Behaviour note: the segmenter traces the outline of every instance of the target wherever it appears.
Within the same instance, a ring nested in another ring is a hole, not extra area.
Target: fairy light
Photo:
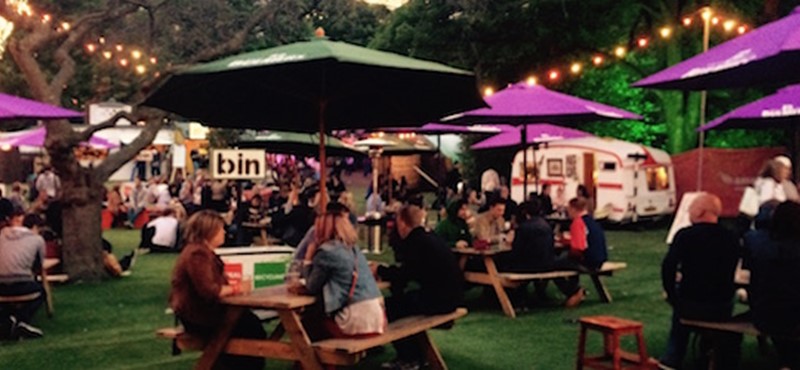
[[[712,25],[718,25],[720,22],[720,18],[718,17],[713,17],[711,20]]]
[[[142,56],[142,55],[141,51],[137,50],[133,50],[132,52],[131,50],[131,56],[132,58],[137,60],[141,58]]]
[[[686,17],[682,19],[682,24],[687,27],[691,26],[692,22],[693,22],[691,18],[687,17]]]
[[[140,64],[141,65],[137,65],[135,68],[136,73],[141,75],[146,73],[147,71],[147,70],[145,66]]]
[[[614,51],[614,55],[618,57],[619,58],[623,58],[626,54],[627,51],[625,47],[621,46],[617,46]]]
[[[105,37],[99,37],[98,42],[100,44],[105,44],[106,42],[106,41]]]
[[[149,62],[154,65],[157,64],[157,58],[155,57],[151,57],[150,59],[149,57]]]
[[[62,22],[61,25],[61,29],[64,31],[68,31],[72,28],[71,27],[70,23],[66,22]]]
[[[637,44],[640,48],[644,48],[648,46],[649,40],[646,38],[642,37],[637,40]]]
[[[86,48],[87,52],[92,53],[93,53],[97,50],[97,46],[95,44],[91,43],[90,43],[86,45]]]
[[[41,19],[42,23],[48,23],[52,20],[52,16],[49,14],[44,14]]]
[[[712,12],[710,8],[709,7],[705,7],[701,12],[701,18],[706,21],[710,20],[712,16]]]
[[[741,25],[743,26],[739,26],[737,30],[738,34],[743,34],[747,32],[747,26]]]
[[[724,22],[723,23],[723,29],[727,32],[729,32],[733,30],[736,26],[736,21],[732,20],[728,20]]]
[[[595,66],[599,66],[603,64],[604,60],[603,56],[599,55],[597,55],[592,58],[592,62]]]
[[[486,97],[490,96],[494,94],[494,89],[490,87],[485,87],[484,90],[483,95]]]
[[[527,79],[527,83],[529,86],[533,86],[537,84],[538,83],[538,79],[534,76],[529,76]]]
[[[108,51],[103,51],[105,52],[102,52],[103,57],[108,60],[112,58],[113,55],[112,52]]]
[[[126,59],[124,58],[119,60],[119,65],[123,67],[127,67],[129,65],[129,61]]]
[[[571,73],[574,74],[579,74],[582,70],[583,67],[581,63],[573,63],[570,68]]]
[[[659,31],[660,36],[664,39],[669,39],[672,33],[672,29],[669,27],[662,27]]]
[[[121,52],[125,49],[124,48],[123,45],[119,44],[118,43],[115,47],[116,51]]]
[[[556,80],[560,77],[560,73],[556,70],[552,70],[548,73],[548,77],[551,81],[555,81]]]

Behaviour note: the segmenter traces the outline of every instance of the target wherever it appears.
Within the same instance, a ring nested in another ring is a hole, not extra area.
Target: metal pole
[[[523,201],[528,201],[527,182],[528,184],[527,175],[527,125],[523,124],[521,132],[521,141],[523,152],[523,197]]]
[[[699,159],[697,169],[697,191],[701,191],[703,182],[703,162],[705,131],[700,131],[699,136],[699,150],[698,155]],[[705,7],[702,11],[704,16],[701,18],[704,20],[703,37],[703,52],[707,51],[709,47],[710,29],[711,11],[709,7]],[[700,92],[700,104],[699,125],[700,127],[704,125],[706,121],[707,91],[704,90]]]
[[[319,191],[320,199],[319,209],[320,213],[324,213],[327,206],[327,178],[325,138],[326,134],[325,127],[325,120],[324,116],[327,102],[321,101],[319,105],[319,133],[320,137],[319,142],[320,176],[320,187]]]

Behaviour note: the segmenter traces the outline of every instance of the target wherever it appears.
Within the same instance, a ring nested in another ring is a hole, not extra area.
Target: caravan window
[[[667,166],[656,166],[654,167],[650,167],[646,169],[646,177],[648,188],[651,191],[668,190],[670,186]]]
[[[602,162],[602,170],[605,171],[615,171],[616,169],[616,162]]]

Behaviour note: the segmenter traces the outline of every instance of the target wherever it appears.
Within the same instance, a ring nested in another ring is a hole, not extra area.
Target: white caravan
[[[656,218],[674,213],[677,206],[673,166],[669,155],[661,150],[610,138],[587,137],[543,144],[535,151],[530,147],[527,152],[528,179],[527,192],[537,192],[536,167],[540,169],[539,187],[549,183],[551,197],[555,207],[562,207],[575,196],[579,185],[585,185],[594,200],[596,218],[617,222],[635,222],[643,218]],[[511,197],[519,203],[523,198],[523,151],[519,151],[513,160]]]

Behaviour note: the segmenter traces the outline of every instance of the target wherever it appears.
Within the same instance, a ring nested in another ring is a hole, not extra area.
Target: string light
[[[88,51],[86,52],[93,53],[96,51],[97,47],[95,44],[90,43],[86,45],[86,49]]]
[[[484,95],[486,97],[490,96],[494,94],[494,89],[490,87],[486,87],[484,90],[483,96]]]
[[[662,27],[659,31],[660,34],[662,38],[667,39],[671,36],[672,32],[672,29],[669,27]]]
[[[101,44],[105,44],[106,40],[104,37],[99,37],[98,41],[100,45]]]
[[[69,31],[71,27],[70,23],[66,22],[62,22],[61,25],[61,29],[64,31]]]
[[[615,47],[614,54],[619,58],[623,58],[625,55],[627,51],[625,47],[620,46],[616,48]]]
[[[119,60],[119,65],[123,67],[127,67],[129,65],[129,61],[126,59],[124,58]]]
[[[746,33],[747,31],[747,27],[743,25],[738,27],[737,31],[740,35]]]
[[[560,77],[560,73],[556,70],[551,70],[548,74],[548,78],[552,81],[556,80]]]
[[[712,13],[710,8],[709,7],[705,7],[701,12],[701,18],[706,21],[708,21],[710,18],[711,20]]]
[[[571,73],[575,74],[579,74],[581,72],[582,68],[582,64],[578,63],[573,63],[570,68]]]
[[[151,57],[149,60],[151,64],[155,65],[156,63],[157,65],[157,58],[155,57]]]
[[[714,17],[711,19],[711,23],[714,25],[718,25],[720,22],[720,18],[718,17]]]
[[[142,74],[146,73],[147,70],[145,66],[140,64],[141,65],[137,65],[135,68],[136,73],[141,75]]]
[[[112,58],[113,55],[112,52],[108,51],[104,51],[102,54],[104,58],[108,60]]]
[[[684,17],[682,21],[683,25],[687,27],[692,25],[692,19],[688,17]]]
[[[603,56],[601,55],[597,55],[592,58],[592,62],[595,66],[599,66],[603,64],[604,60]]]
[[[736,26],[736,21],[732,20],[728,20],[723,23],[723,29],[727,32],[729,32],[733,30]]]
[[[48,23],[52,20],[52,16],[49,14],[44,14],[42,17],[42,23]]]
[[[646,38],[642,37],[637,40],[637,43],[640,48],[644,48],[648,46],[649,40]]]
[[[133,50],[132,52],[131,50],[131,56],[132,58],[137,60],[141,58],[142,56],[142,55],[141,51],[137,50]]]
[[[119,44],[118,43],[115,47],[116,51],[121,52],[122,52],[124,48],[123,45]]]
[[[538,79],[534,76],[529,76],[527,79],[527,84],[530,86],[536,85],[538,83]]]

